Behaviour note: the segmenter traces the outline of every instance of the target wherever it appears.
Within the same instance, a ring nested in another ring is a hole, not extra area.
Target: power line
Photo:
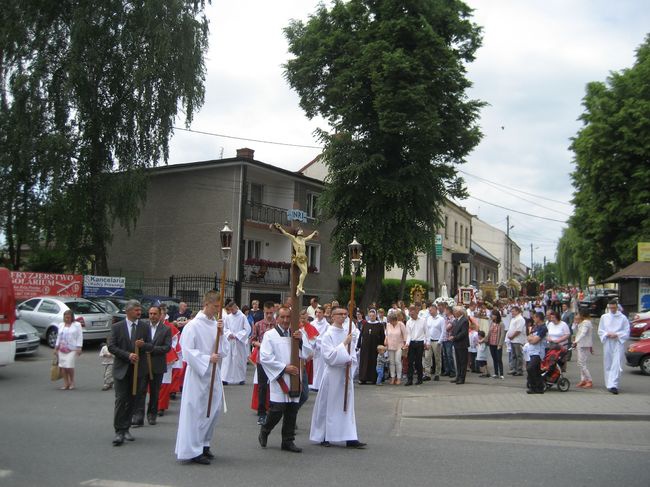
[[[173,129],[193,133],[218,137],[231,139],[238,140],[255,142],[268,144],[304,148],[317,149],[321,150],[324,149],[320,146],[307,145],[281,142],[265,140],[234,136],[190,129],[183,128],[174,126]]]
[[[487,179],[467,172],[461,169],[458,169],[459,172],[483,181],[499,185],[505,188],[531,196],[562,204],[569,206],[573,206],[571,204],[563,201],[553,199],[546,196],[543,196],[528,192],[500,183],[493,181]]]
[[[516,213],[522,214],[528,216],[544,220],[556,222],[561,223],[567,223],[564,221],[536,215],[509,208],[477,198],[473,196],[469,195],[468,197],[474,199],[483,203],[487,204]]]

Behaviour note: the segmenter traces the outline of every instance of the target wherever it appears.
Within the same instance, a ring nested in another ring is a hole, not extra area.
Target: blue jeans
[[[454,362],[454,355],[453,342],[449,341],[442,342],[443,362],[443,373],[456,376],[456,372]]]
[[[378,385],[383,383],[384,375],[384,369],[383,365],[380,369],[380,367],[377,367],[376,371],[377,373],[377,377],[376,384]]]

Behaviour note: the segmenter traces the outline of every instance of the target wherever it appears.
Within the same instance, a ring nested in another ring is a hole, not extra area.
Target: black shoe
[[[258,417],[257,424],[258,425],[260,425],[261,426],[265,424],[266,420],[266,415],[261,415]]]
[[[457,381],[456,382],[457,385],[465,384],[465,380],[459,380]]]
[[[325,447],[330,447],[331,445],[329,441],[322,441],[321,443],[320,441],[320,446]]]
[[[423,379],[423,381],[431,381],[431,377],[427,376],[426,375]]]
[[[451,379],[452,379],[456,378],[456,374],[450,374],[447,376]]]
[[[222,385],[228,385],[228,382],[224,381],[222,381]]]
[[[412,380],[407,381],[404,385],[407,386],[412,386],[413,384]]]
[[[456,383],[457,381],[457,379],[453,378],[455,379],[452,379],[451,378],[450,383]]]
[[[159,410],[158,413],[157,413],[159,417],[161,417],[165,415],[165,411],[163,410]]]
[[[608,391],[613,394],[618,396],[619,392],[617,388],[609,388]]]
[[[423,380],[418,380],[415,384],[415,385],[419,385],[423,384]]]
[[[289,442],[283,442],[281,445],[281,450],[297,453],[303,452],[301,448],[297,447],[293,441]]]
[[[440,380],[440,376],[436,375],[433,377],[433,381],[438,381]]]
[[[211,460],[215,458],[214,454],[211,452],[209,447],[203,447],[203,456]]]
[[[141,420],[132,420],[131,425],[132,427],[137,428],[144,426],[144,421],[143,419]]]
[[[122,435],[123,435],[123,438],[127,441],[133,442],[135,439],[130,433],[129,431],[125,431]]]
[[[240,380],[239,385],[245,385],[245,381],[241,381]]]
[[[121,433],[117,433],[113,440],[113,446],[118,446],[122,445],[125,439],[124,435]]]
[[[354,441],[346,441],[346,448],[364,449],[367,445],[366,443],[363,443],[357,440],[352,440]]]
[[[174,392],[170,393],[170,398],[171,400],[175,400],[176,398],[176,394],[177,393]]]
[[[267,445],[268,435],[269,434],[260,429],[260,432],[258,436],[258,440],[261,447],[265,448]]]
[[[202,454],[198,456],[191,459],[190,462],[199,464],[204,465],[209,465],[211,464],[210,459]]]
[[[156,416],[151,415],[151,416],[148,417],[148,424],[151,425],[156,425],[157,423],[157,421]]]

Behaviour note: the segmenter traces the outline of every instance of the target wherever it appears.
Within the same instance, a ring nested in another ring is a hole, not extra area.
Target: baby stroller
[[[568,354],[574,348],[559,347],[548,350],[541,364],[542,377],[544,378],[545,390],[550,390],[555,384],[560,392],[564,392],[568,391],[570,387],[570,381],[563,375],[561,367],[565,362]]]

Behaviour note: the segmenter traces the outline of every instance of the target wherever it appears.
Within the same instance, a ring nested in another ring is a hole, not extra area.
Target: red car
[[[631,322],[630,327],[630,337],[636,339],[640,338],[641,334],[645,331],[650,330],[650,318],[644,318],[642,319],[638,319]]]
[[[626,353],[626,357],[627,365],[633,367],[640,367],[641,371],[644,375],[650,375],[650,339],[643,339],[630,345]]]

